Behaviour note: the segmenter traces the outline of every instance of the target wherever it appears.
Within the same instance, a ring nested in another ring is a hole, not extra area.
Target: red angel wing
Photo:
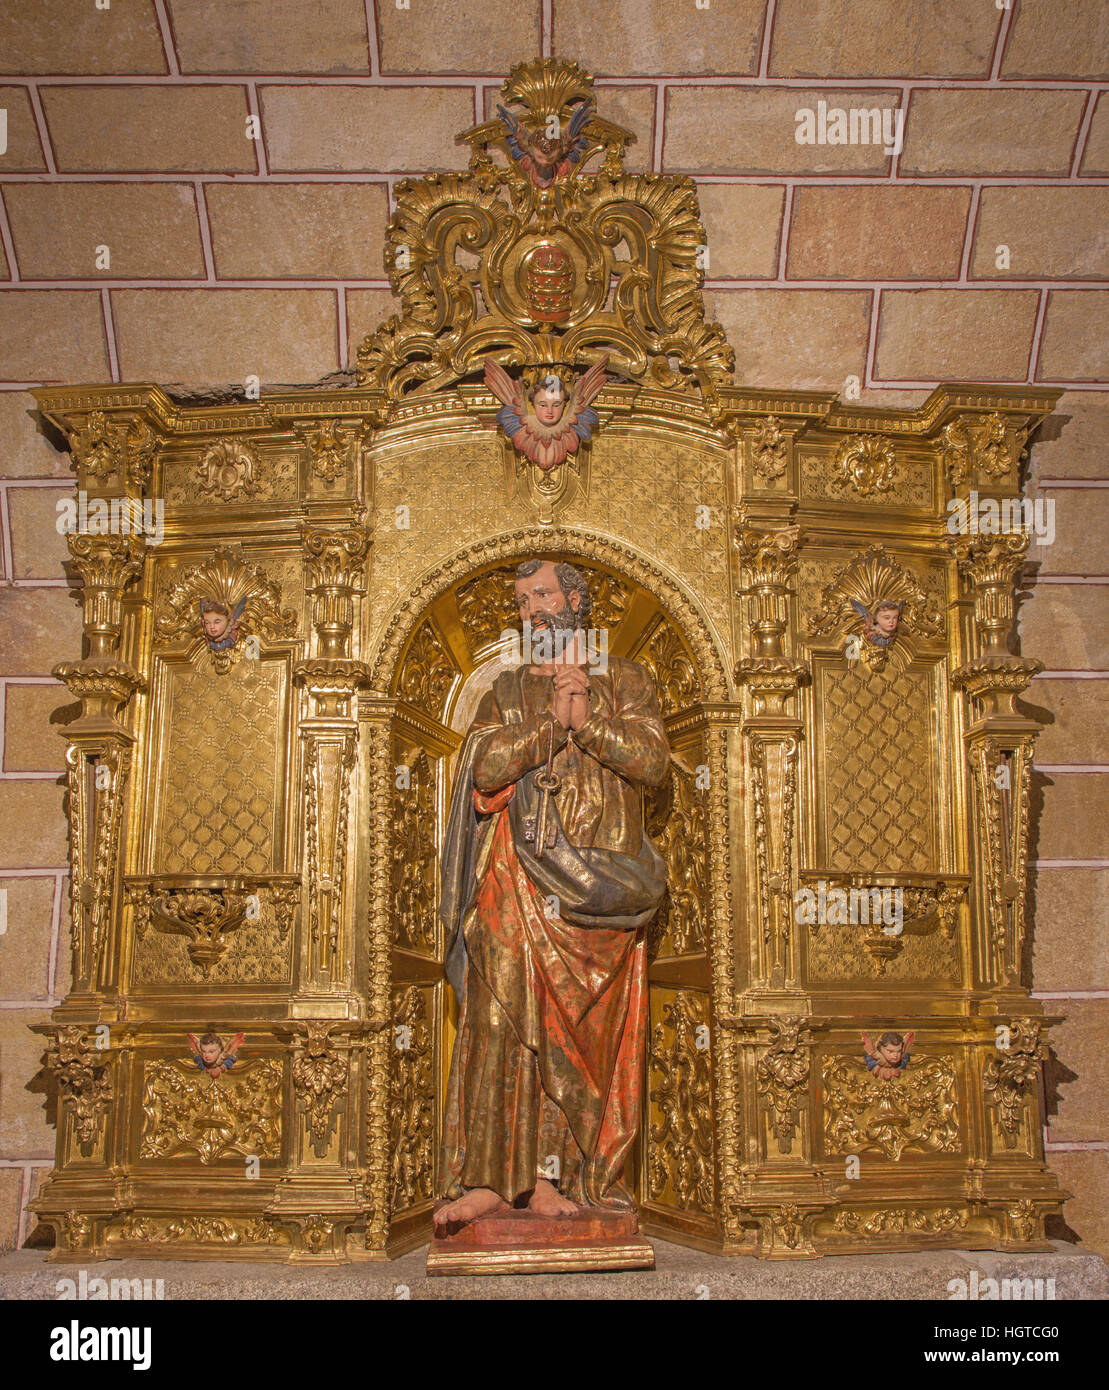
[[[903,1053],[906,1057],[915,1040],[915,1031],[906,1033],[904,1036]]]
[[[507,406],[513,407],[523,419],[525,411],[525,404],[522,389],[493,358],[486,358],[484,376],[486,386]]]
[[[569,405],[576,412],[589,405],[606,383],[608,379],[605,369],[610,358],[606,355],[583,375],[574,388]]]
[[[867,1033],[863,1032],[861,1036],[864,1044],[864,1050],[869,1057],[876,1058],[877,1056],[874,1047]]]
[[[189,1032],[187,1036],[192,1052],[194,1056],[199,1055],[200,1051],[200,1045],[197,1036]]]
[[[235,1057],[245,1041],[245,1033],[237,1032],[223,1052],[222,1057]]]

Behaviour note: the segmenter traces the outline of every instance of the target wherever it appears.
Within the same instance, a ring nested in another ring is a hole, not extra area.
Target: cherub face
[[[874,618],[874,626],[885,636],[890,636],[895,632],[899,623],[900,614],[897,608],[884,608],[877,613]]]
[[[201,1059],[207,1067],[215,1066],[219,1061],[221,1052],[221,1045],[217,1043],[204,1043],[200,1045],[200,1053]]]
[[[882,1061],[888,1065],[895,1066],[900,1063],[903,1053],[903,1044],[888,1043],[878,1046],[878,1054]]]
[[[550,389],[543,387],[536,391],[533,400],[534,413],[541,424],[552,425],[558,422],[565,408],[565,394],[557,387]]]
[[[226,633],[230,624],[230,620],[227,614],[213,610],[208,610],[202,616],[202,623],[205,635],[210,640],[220,640]]]

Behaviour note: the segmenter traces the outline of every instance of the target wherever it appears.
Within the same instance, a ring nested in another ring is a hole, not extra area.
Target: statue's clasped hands
[[[569,665],[558,665],[554,675],[554,689],[553,712],[562,728],[576,730],[589,718],[590,713],[588,673],[584,667]]]

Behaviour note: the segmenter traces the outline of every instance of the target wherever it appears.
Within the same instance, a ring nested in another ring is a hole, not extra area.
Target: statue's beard
[[[530,621],[533,630],[546,626],[554,631],[573,631],[585,625],[583,621],[567,601],[562,610],[557,613],[540,612]]]

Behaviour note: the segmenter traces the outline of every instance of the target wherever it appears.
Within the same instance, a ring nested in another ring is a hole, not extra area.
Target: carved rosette
[[[70,1025],[58,1029],[47,1053],[46,1066],[55,1078],[62,1106],[72,1119],[74,1137],[82,1154],[88,1157],[99,1138],[113,1097],[113,1083],[110,1065],[110,1051],[94,1048],[80,1026]]]
[[[807,1104],[807,1091],[811,1065],[810,1058],[811,1039],[808,1021],[797,1016],[769,1019],[770,1043],[757,1060],[756,1071],[759,1095],[764,1098],[779,1154],[791,1154],[799,1116]]]
[[[1007,1025],[1008,1047],[988,1061],[983,1072],[983,1088],[986,1102],[993,1110],[995,1125],[1005,1147],[1016,1148],[1027,1107],[1035,1092],[1044,1053],[1041,1037],[1043,1021],[1033,1018],[1012,1018]]]
[[[345,1055],[337,1050],[330,1036],[331,1025],[309,1021],[305,1026],[307,1036],[295,1040],[291,1073],[294,1089],[303,1106],[308,1138],[316,1157],[323,1159],[326,1155],[338,1114],[338,1104],[346,1094],[348,1082],[348,1063]]]
[[[648,1130],[648,1186],[650,1198],[710,1216],[714,1210],[713,1138],[708,1009],[708,997],[688,991],[678,991],[673,1001],[663,1005],[662,1017],[651,1033],[649,1052],[649,1098],[654,1108]]]

